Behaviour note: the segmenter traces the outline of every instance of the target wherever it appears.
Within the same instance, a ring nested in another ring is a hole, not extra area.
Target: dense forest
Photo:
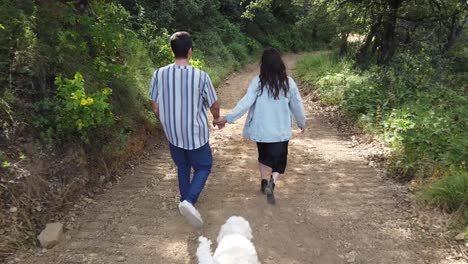
[[[421,201],[458,215],[468,223],[468,177],[466,166],[468,151],[468,101],[467,97],[468,69],[468,36],[465,29],[468,17],[468,3],[464,0],[174,0],[161,1],[139,0],[60,0],[1,0],[0,5],[0,193],[1,200],[0,225],[0,258],[25,245],[35,244],[39,228],[85,186],[99,182],[100,171],[112,176],[112,160],[123,160],[127,155],[129,143],[138,135],[145,137],[155,133],[157,125],[147,95],[150,78],[156,68],[172,62],[173,58],[169,45],[169,34],[181,30],[190,32],[194,40],[194,54],[192,64],[208,72],[216,86],[230,73],[251,62],[256,62],[263,47],[272,46],[283,52],[305,52],[297,68],[298,77],[316,89],[324,103],[338,106],[357,126],[381,139],[395,150],[388,167],[394,175],[413,184]],[[73,175],[47,163],[66,157],[67,150],[83,153],[89,174],[83,179],[75,180]],[[328,50],[322,53],[306,53],[314,50]]]

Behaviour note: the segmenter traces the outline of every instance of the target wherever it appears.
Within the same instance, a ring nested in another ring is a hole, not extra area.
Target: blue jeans
[[[185,200],[193,204],[195,204],[203,188],[211,171],[213,161],[211,149],[209,143],[208,143],[198,149],[188,150],[177,147],[170,144],[170,148],[171,156],[177,167],[178,171],[178,176],[179,188],[181,196],[181,201]],[[190,180],[190,176],[192,166],[195,171],[191,182]]]

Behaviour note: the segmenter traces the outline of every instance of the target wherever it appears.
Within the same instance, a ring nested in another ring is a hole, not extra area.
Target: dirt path
[[[191,228],[179,214],[177,208],[178,193],[175,169],[167,150],[163,149],[134,169],[134,173],[125,176],[120,183],[96,199],[96,203],[79,219],[77,227],[68,233],[69,238],[53,249],[21,263],[47,264],[56,263],[127,263],[131,264],[176,263],[196,263],[195,254],[198,236],[202,234],[215,241],[220,226],[229,216],[240,215],[249,220],[253,229],[254,241],[262,263],[289,264],[298,263],[442,263],[434,256],[439,242],[422,237],[412,230],[407,220],[410,216],[402,188],[381,179],[373,168],[367,166],[367,162],[356,155],[319,114],[313,112],[306,105],[308,126],[306,134],[291,140],[288,170],[276,189],[277,206],[267,205],[266,198],[259,191],[259,176],[257,171],[255,144],[240,137],[244,119],[222,130],[212,131],[211,143],[214,153],[214,167],[198,205],[205,222],[204,229],[199,231]],[[248,84],[257,71],[258,65],[250,65],[230,77],[220,89],[219,94],[224,113],[228,112],[243,95]],[[289,69],[293,69],[297,56],[291,55],[284,57]]]

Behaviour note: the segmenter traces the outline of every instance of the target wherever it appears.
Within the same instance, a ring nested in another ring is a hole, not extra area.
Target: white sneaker
[[[196,208],[190,203],[185,200],[179,203],[179,210],[182,215],[186,218],[191,225],[195,227],[200,228],[203,226],[203,221],[200,214]]]

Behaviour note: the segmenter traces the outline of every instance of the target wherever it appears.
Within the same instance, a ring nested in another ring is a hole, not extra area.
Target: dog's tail
[[[211,247],[210,247],[212,242],[205,237],[201,236],[200,236],[198,240],[199,242],[199,246],[198,246],[196,254],[198,259],[198,263],[201,264],[216,264],[216,263],[212,256]]]

